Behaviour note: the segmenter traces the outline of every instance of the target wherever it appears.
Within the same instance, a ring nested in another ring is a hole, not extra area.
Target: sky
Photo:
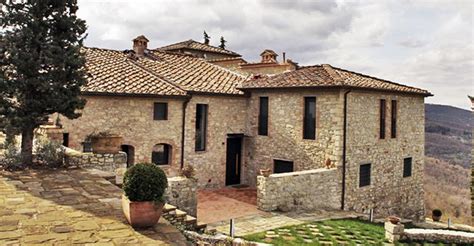
[[[199,1],[169,0],[152,1],[136,0],[79,0],[79,16],[87,22],[88,28],[87,46],[122,50],[131,48],[133,38],[143,34],[150,40],[149,48],[157,48],[165,45],[190,39],[201,41],[204,29],[211,37],[210,44],[218,46],[221,35],[228,41],[227,48],[240,54],[248,61],[258,61],[260,53],[265,49],[271,49],[280,54],[286,51],[286,57],[302,65],[327,64],[404,84],[429,90],[435,96],[427,98],[426,102],[449,105],[469,109],[471,105],[467,95],[474,95],[474,1],[464,0],[416,0],[381,0],[347,1],[337,0],[307,1],[285,0],[268,1],[248,0],[203,0]]]

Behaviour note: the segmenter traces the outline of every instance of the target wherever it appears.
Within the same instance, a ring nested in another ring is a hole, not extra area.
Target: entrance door
[[[231,185],[240,184],[241,172],[241,164],[242,136],[229,136],[227,139],[227,146],[226,169],[226,185]]]
[[[133,166],[134,162],[134,147],[130,145],[121,145],[121,150],[127,154],[127,168]]]

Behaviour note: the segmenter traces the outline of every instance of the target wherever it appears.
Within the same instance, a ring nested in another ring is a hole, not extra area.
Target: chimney
[[[286,54],[287,53],[283,52],[282,57],[283,61],[282,62],[284,65],[286,62]]]
[[[133,39],[133,49],[136,55],[140,57],[141,56],[143,56],[145,51],[147,48],[147,43],[150,41],[143,35],[141,35]]]

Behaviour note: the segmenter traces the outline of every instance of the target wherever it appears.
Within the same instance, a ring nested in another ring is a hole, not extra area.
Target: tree
[[[203,34],[204,38],[204,42],[205,44],[209,44],[210,38],[211,38],[206,32],[205,30]]]
[[[0,11],[0,24],[2,28],[0,35],[0,116],[6,120],[7,124],[19,129],[22,135],[21,150],[23,165],[32,165],[32,150],[34,129],[47,121],[49,115],[59,113],[71,119],[79,117],[78,109],[83,109],[86,100],[80,98],[80,87],[86,84],[85,59],[80,50],[85,37],[86,23],[75,15],[78,8],[76,0],[26,0],[24,1],[4,1],[4,6]]]
[[[223,49],[225,49],[226,45],[224,44],[227,43],[227,42],[222,35],[220,39],[220,43],[219,47]]]

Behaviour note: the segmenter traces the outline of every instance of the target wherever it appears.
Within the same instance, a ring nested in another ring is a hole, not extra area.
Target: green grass
[[[383,245],[388,242],[385,240],[383,224],[377,224],[364,221],[349,219],[343,219],[339,220],[329,220],[279,228],[264,232],[247,235],[243,237],[246,240],[258,242],[269,243],[275,245],[332,245]],[[413,243],[414,244],[396,244],[399,245],[421,245]],[[437,245],[435,244],[422,244],[425,245]]]

